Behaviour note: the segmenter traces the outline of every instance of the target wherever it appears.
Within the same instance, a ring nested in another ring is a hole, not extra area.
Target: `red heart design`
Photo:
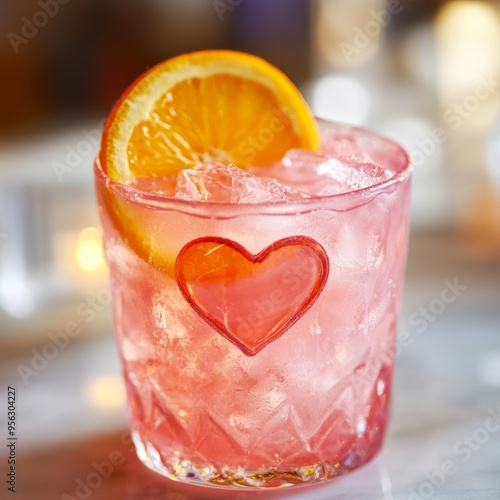
[[[329,270],[329,262],[326,252],[318,242],[306,236],[293,236],[275,242],[257,254],[253,254],[234,241],[219,237],[206,237],[193,240],[181,249],[175,264],[175,276],[180,290],[187,301],[200,316],[218,332],[249,356],[255,355],[267,345],[278,338],[304,315],[318,297],[325,285]]]

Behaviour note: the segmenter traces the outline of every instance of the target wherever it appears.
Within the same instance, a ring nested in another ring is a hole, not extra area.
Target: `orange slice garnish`
[[[278,68],[255,56],[234,51],[216,50],[198,52],[179,56],[161,63],[139,78],[124,94],[113,110],[105,127],[100,157],[103,168],[109,177],[122,182],[139,177],[172,175],[185,168],[191,168],[203,162],[218,161],[235,164],[240,167],[266,165],[279,160],[291,148],[315,150],[319,143],[319,135],[313,116],[293,83]]]
[[[299,92],[290,80],[278,68],[255,56],[234,51],[212,50],[182,55],[161,63],[139,78],[124,94],[114,108],[105,125],[99,158],[102,169],[110,178],[125,184],[135,178],[171,176],[186,168],[192,168],[209,161],[233,163],[242,168],[272,164],[282,158],[289,149],[296,148],[314,150],[319,146],[319,133],[314,118]],[[128,245],[142,258],[161,271],[171,276],[176,255],[149,233],[143,219],[115,191],[100,192],[102,204],[114,226]]]

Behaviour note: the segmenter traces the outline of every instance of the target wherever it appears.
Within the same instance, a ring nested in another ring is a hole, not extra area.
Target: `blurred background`
[[[77,427],[83,433],[125,425],[124,400],[117,358],[113,345],[107,270],[103,260],[94,202],[92,170],[103,122],[116,99],[137,76],[160,61],[180,53],[207,48],[230,48],[258,54],[284,70],[301,90],[316,116],[366,126],[395,138],[410,151],[415,166],[410,257],[402,325],[422,348],[430,334],[453,343],[455,332],[467,344],[474,334],[485,346],[470,369],[477,383],[498,391],[500,383],[500,163],[500,1],[386,0],[2,0],[0,4],[0,337],[3,381],[20,386],[23,395],[25,440],[34,448],[69,438]],[[411,315],[440,295],[444,280],[457,280],[467,286],[465,295],[434,317],[421,337],[411,324]],[[417,347],[402,356],[407,361],[420,355]],[[465,348],[463,363],[471,351]]]

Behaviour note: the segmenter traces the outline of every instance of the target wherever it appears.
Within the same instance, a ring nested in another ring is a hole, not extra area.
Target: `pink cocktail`
[[[108,263],[110,267],[116,333],[125,376],[133,437],[141,460],[151,468],[173,479],[201,484],[273,487],[330,479],[370,461],[381,446],[388,417],[395,341],[407,250],[410,182],[410,164],[406,153],[393,142],[366,131],[339,124],[321,122],[323,144],[319,153],[292,151],[279,163],[248,172],[218,164],[207,164],[197,170],[183,170],[176,177],[141,179],[126,186],[107,178],[96,162],[95,174]],[[159,248],[164,258],[160,264],[136,248]]]

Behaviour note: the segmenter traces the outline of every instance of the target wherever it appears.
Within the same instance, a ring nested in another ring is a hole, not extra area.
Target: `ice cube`
[[[285,201],[305,198],[309,196],[281,184],[277,180],[253,175],[232,164],[227,166],[219,163],[206,163],[195,169],[185,169],[178,174],[175,198],[207,202],[232,203],[256,203]]]
[[[328,160],[323,154],[307,151],[297,150],[293,149],[288,152],[281,162],[279,162],[270,167],[259,167],[259,172],[268,177],[273,178],[285,185],[293,189],[302,191],[314,196],[321,195],[324,190],[328,187],[328,194],[336,194],[349,189],[332,178],[328,178],[324,175],[318,172],[319,167]]]
[[[365,148],[356,139],[352,132],[344,131],[327,130],[322,133],[321,142],[321,151],[327,156],[359,158],[364,160],[368,159],[364,155]]]
[[[329,154],[298,150],[290,150],[285,156],[282,161],[265,170],[265,175],[276,179],[280,182],[294,189],[309,193],[310,195],[319,196],[338,194],[371,186],[392,176],[391,171],[382,168],[372,163],[362,161],[352,157],[334,157]]]
[[[358,161],[352,158],[343,157],[345,158],[330,158],[316,166],[317,175],[324,176],[330,179],[341,185],[346,186],[351,190],[356,190],[365,188],[388,179],[392,176],[392,172],[372,163]],[[323,192],[329,190],[328,183],[320,194],[326,194]]]
[[[394,173],[400,170],[402,165],[406,163],[405,153],[399,146],[391,141],[373,134],[364,132],[359,130],[355,131],[346,125],[337,130],[332,129],[326,130],[322,133],[320,150],[328,157],[347,158],[364,163],[371,163],[389,169]]]

